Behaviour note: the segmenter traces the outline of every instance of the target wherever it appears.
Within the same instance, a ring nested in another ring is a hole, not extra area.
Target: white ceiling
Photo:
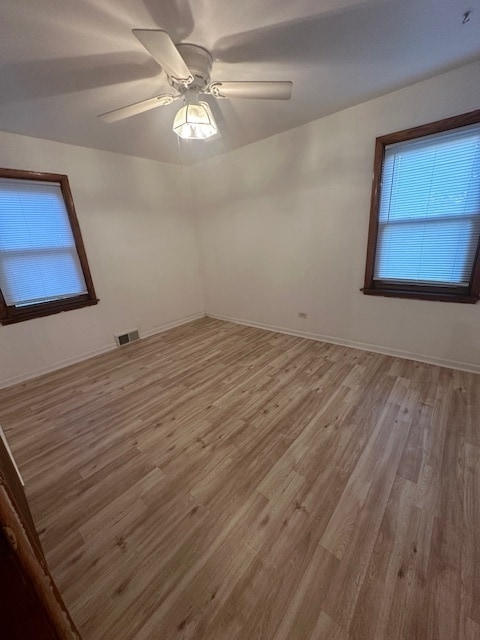
[[[193,162],[289,129],[338,110],[462,64],[480,57],[480,0],[63,0],[0,0],[0,129],[18,133],[170,162]],[[165,75],[130,31],[134,28],[160,28],[168,31],[175,43],[192,42],[210,50],[214,58],[212,80],[293,80],[293,98],[289,101],[233,100],[210,100],[222,133],[220,140],[180,143],[170,128],[179,102],[109,125],[97,119],[98,114],[157,95],[168,88]],[[474,9],[468,22],[462,24],[464,11]]]

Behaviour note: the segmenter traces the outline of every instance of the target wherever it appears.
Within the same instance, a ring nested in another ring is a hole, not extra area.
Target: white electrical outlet
[[[298,317],[304,319],[308,318],[307,317],[307,313],[303,312],[298,312]]]

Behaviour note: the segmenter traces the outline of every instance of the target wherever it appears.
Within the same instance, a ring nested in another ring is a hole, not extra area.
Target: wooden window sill
[[[359,290],[366,295],[401,298],[407,299],[428,300],[433,301],[450,302],[468,304],[476,304],[479,298],[475,296],[471,296],[467,294],[445,293],[419,291],[399,290],[395,289],[363,288]]]
[[[96,298],[92,299],[84,297],[79,298],[73,298],[68,300],[54,301],[40,305],[34,305],[20,309],[10,307],[6,307],[6,313],[0,319],[1,325],[7,325],[29,320],[71,310],[78,309],[89,306],[95,305],[100,301]]]

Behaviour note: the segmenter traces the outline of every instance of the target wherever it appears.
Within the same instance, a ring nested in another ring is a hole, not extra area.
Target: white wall
[[[68,174],[97,296],[100,300],[98,305],[6,326],[0,326],[0,387],[114,347],[114,333],[138,327],[142,336],[204,312],[199,278],[195,231],[190,211],[188,174],[182,173],[178,167],[152,161],[0,132],[0,166],[12,168]]]
[[[304,332],[330,340],[480,371],[480,306],[364,296],[359,290],[363,283],[375,137],[475,109],[480,107],[480,63],[475,63],[346,110],[195,166],[191,170],[193,195],[198,205],[198,234],[207,313],[295,332]],[[309,314],[306,320],[297,319],[298,310]]]

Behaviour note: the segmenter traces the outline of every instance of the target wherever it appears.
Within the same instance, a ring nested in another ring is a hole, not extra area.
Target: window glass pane
[[[87,289],[77,253],[68,215],[59,184],[45,183],[34,181],[1,179],[0,184],[0,286],[7,305],[19,305],[73,296],[86,293]]]
[[[480,232],[480,124],[388,146],[385,151],[379,210],[379,230],[374,278],[378,280],[455,285],[468,285],[473,265]]]

